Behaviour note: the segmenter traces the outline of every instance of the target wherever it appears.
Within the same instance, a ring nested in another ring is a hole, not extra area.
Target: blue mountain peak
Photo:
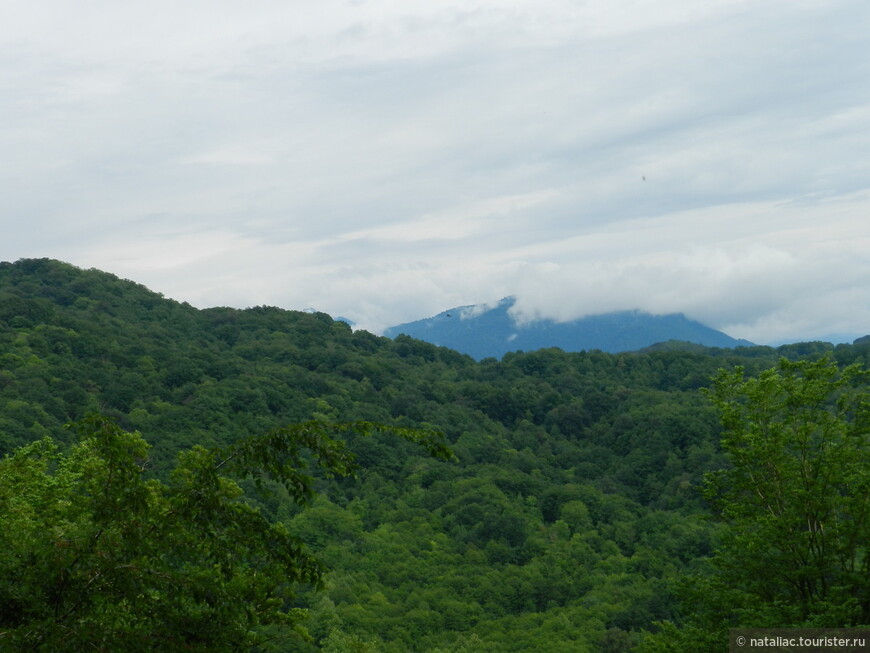
[[[639,350],[657,343],[673,340],[683,341],[701,345],[728,348],[752,344],[746,341],[738,340],[686,317],[682,314],[654,315],[637,310],[629,310],[589,316],[567,322],[545,319],[517,322],[510,311],[516,303],[516,297],[505,297],[494,305],[473,305],[451,308],[432,317],[391,327],[383,334],[391,338],[403,334],[441,346],[445,346],[470,355],[478,360],[488,357],[500,358],[505,353],[518,350],[529,351],[550,347],[557,347],[567,351],[599,350],[612,353]]]

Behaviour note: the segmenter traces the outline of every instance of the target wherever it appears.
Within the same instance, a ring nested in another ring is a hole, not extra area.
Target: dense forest
[[[428,652],[724,650],[728,626],[852,626],[870,623],[867,378],[870,338],[848,345],[813,343],[731,350],[668,343],[638,353],[564,352],[553,348],[480,361],[403,335],[391,340],[353,329],[329,316],[266,307],[200,309],[165,298],[130,280],[43,259],[0,264],[0,516],[6,553],[0,553],[0,647],[5,636],[26,650],[52,650],[50,628],[85,629],[84,605],[97,606],[93,595],[38,616],[47,634],[36,640],[28,617],[42,592],[55,597],[63,523],[82,524],[75,496],[87,497],[103,520],[142,510],[117,542],[144,547],[144,533],[165,533],[158,545],[129,555],[160,561],[175,571],[196,567],[201,588],[208,567],[172,561],[172,550],[211,540],[226,561],[220,583],[210,576],[208,593],[246,579],[245,592],[259,592],[257,583],[293,585],[282,605],[265,608],[254,646],[244,632],[224,650]],[[753,504],[752,464],[785,480],[769,490],[780,494],[778,519],[756,519],[769,506]],[[204,513],[195,482],[208,483],[229,529],[186,528]],[[180,602],[167,609],[166,588],[153,590],[154,617],[165,625],[192,609]],[[132,607],[109,624],[87,619],[103,636],[135,631]],[[791,525],[808,507],[831,521],[794,535]],[[294,470],[245,443],[291,448]],[[88,478],[104,478],[115,494],[101,499]],[[254,460],[270,474],[237,464],[236,481],[222,478],[235,463]],[[140,650],[177,650],[177,642],[152,643]],[[202,629],[221,621],[202,607]],[[273,551],[252,540],[258,532],[271,539]],[[293,442],[304,440],[309,453],[296,453]],[[36,570],[22,583],[22,565]]]

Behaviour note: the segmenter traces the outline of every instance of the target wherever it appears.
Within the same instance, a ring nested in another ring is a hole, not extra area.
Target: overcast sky
[[[565,319],[620,309],[683,313],[730,334],[763,343],[870,332],[870,3],[866,0],[250,0],[0,1],[0,261],[45,256],[106,270],[193,305],[311,307],[348,318],[373,331],[456,307],[516,295],[522,315]]]

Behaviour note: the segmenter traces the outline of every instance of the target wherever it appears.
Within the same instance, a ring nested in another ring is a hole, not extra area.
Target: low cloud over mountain
[[[404,334],[435,344],[452,348],[480,359],[487,357],[500,357],[507,352],[520,350],[528,351],[549,347],[557,347],[567,351],[598,350],[614,353],[641,349],[657,343],[674,340],[718,347],[733,347],[753,344],[743,340],[738,340],[680,314],[654,315],[639,311],[622,311],[586,317],[566,322],[557,322],[551,319],[521,320],[515,311],[516,301],[512,296],[498,302],[495,306],[475,305],[450,309],[430,318],[399,325],[386,330],[385,335],[392,337]]]

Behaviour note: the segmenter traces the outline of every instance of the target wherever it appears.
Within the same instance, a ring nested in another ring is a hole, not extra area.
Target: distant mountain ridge
[[[750,341],[736,339],[681,314],[655,315],[636,310],[615,312],[590,316],[567,322],[544,319],[521,324],[517,324],[509,312],[516,302],[514,296],[501,299],[494,307],[474,305],[453,308],[432,317],[391,327],[385,330],[384,335],[392,338],[404,334],[436,345],[448,347],[469,355],[478,360],[489,357],[499,358],[510,351],[531,351],[554,346],[567,351],[599,350],[610,353],[640,350],[661,342],[678,341],[711,347],[730,348],[753,345]]]

